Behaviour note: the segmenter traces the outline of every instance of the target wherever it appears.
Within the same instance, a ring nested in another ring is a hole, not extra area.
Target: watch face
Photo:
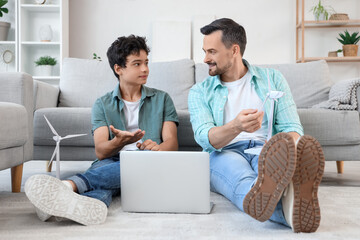
[[[46,0],[35,0],[37,4],[44,4]]]

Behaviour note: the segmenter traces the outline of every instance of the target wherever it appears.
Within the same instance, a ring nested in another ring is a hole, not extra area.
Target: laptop
[[[205,152],[152,151],[120,151],[121,201],[123,211],[130,212],[174,213],[210,213],[211,209],[210,200],[210,183],[209,154]]]

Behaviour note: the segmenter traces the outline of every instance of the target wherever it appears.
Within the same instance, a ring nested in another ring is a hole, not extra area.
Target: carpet
[[[0,239],[7,239],[11,240],[22,239],[32,240],[83,239],[89,240],[96,239],[164,239],[168,240],[177,239],[267,239],[284,239],[288,240],[295,239],[360,239],[360,188],[354,187],[326,187],[320,187],[319,196],[322,216],[321,225],[316,233],[308,234],[304,233],[296,234],[286,227],[269,221],[262,223],[258,222],[240,211],[221,195],[211,193],[211,199],[215,205],[210,215],[186,214],[157,214],[127,213],[122,211],[120,198],[115,198],[109,209],[107,220],[104,224],[93,226],[83,226],[69,220],[59,221],[52,217],[49,222],[42,222],[37,218],[34,208],[23,193],[0,192]]]

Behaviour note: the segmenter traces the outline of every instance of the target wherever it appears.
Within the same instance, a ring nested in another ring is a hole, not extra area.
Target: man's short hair
[[[146,38],[132,35],[130,35],[127,37],[123,36],[116,39],[111,45],[108,49],[107,54],[108,59],[110,66],[114,73],[117,78],[118,79],[119,79],[119,75],[115,72],[114,68],[115,64],[116,64],[123,68],[126,68],[127,56],[135,54],[139,54],[141,50],[144,50],[148,55],[150,51],[150,50],[146,44]]]
[[[222,18],[216,20],[209,24],[201,28],[200,30],[202,34],[207,35],[219,30],[222,31],[222,41],[226,47],[226,48],[230,48],[233,44],[238,44],[240,47],[241,54],[243,57],[247,42],[245,29],[240,25],[231,19],[226,18]]]

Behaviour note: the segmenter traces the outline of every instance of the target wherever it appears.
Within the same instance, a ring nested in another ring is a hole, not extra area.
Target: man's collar
[[[252,67],[249,63],[249,62],[244,59],[242,59],[243,63],[248,69],[248,70],[250,73],[252,77],[252,81],[253,80],[253,76],[257,77],[255,78],[260,78],[260,76],[254,67]],[[220,75],[213,76],[215,77],[215,82],[213,88],[214,90],[217,86],[222,85],[221,82]]]

